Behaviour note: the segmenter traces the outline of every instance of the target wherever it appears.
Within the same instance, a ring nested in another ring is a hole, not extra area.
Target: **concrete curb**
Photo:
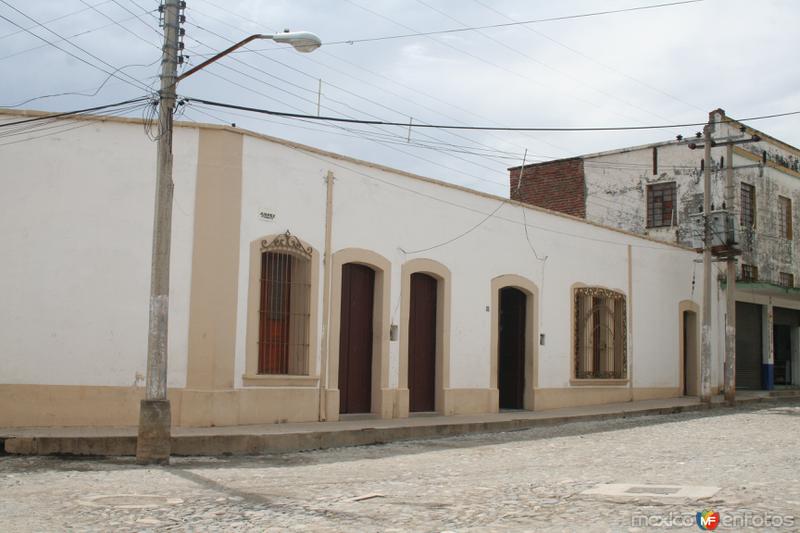
[[[257,455],[303,451],[340,447],[379,444],[398,441],[446,437],[470,434],[513,431],[541,427],[547,427],[577,422],[619,419],[725,409],[730,409],[727,405],[713,403],[634,409],[595,414],[581,414],[536,418],[522,418],[493,421],[448,423],[389,427],[369,427],[354,429],[331,429],[275,434],[184,435],[171,437],[172,456],[185,456]],[[136,456],[136,436],[88,436],[84,437],[36,436],[0,436],[0,445],[4,441],[5,452],[9,454],[30,455],[125,456]],[[799,395],[750,398],[737,401],[737,406],[766,403],[772,404],[799,400]]]

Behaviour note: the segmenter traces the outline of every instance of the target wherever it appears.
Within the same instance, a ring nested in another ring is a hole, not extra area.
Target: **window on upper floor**
[[[758,281],[758,269],[755,265],[745,264],[741,264],[741,281]]]
[[[781,238],[792,240],[792,210],[791,199],[779,195],[778,200],[778,233]]]
[[[742,227],[749,228],[754,228],[756,219],[755,216],[755,207],[756,203],[755,190],[755,186],[745,183],[741,183],[740,223]]]
[[[791,273],[781,272],[780,275],[779,284],[784,287],[790,288],[794,288],[794,275]]]
[[[575,379],[625,379],[627,374],[627,349],[626,300],[624,295],[618,292],[595,287],[576,288],[574,294],[575,318],[574,359]]]
[[[647,186],[647,227],[650,228],[672,226],[677,222],[676,217],[676,182],[651,184]]]

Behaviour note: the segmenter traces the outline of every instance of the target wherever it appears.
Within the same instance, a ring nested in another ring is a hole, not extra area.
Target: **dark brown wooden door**
[[[367,413],[371,411],[373,327],[374,282],[375,272],[367,266],[349,263],[342,266],[341,316],[339,358],[340,413]]]
[[[413,273],[411,277],[408,370],[408,377],[410,412],[435,411],[436,348],[437,296],[437,279],[422,273]]]
[[[500,291],[499,323],[498,372],[499,403],[500,409],[522,409],[525,383],[526,297],[524,293],[514,288],[505,288]]]

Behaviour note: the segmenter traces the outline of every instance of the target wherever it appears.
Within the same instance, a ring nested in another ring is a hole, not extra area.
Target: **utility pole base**
[[[171,410],[169,400],[141,400],[139,425],[136,458],[138,464],[146,465],[151,464],[169,464],[171,445]]]
[[[735,394],[734,392],[730,392],[726,391],[725,394],[725,401],[728,406],[733,407],[736,405]]]

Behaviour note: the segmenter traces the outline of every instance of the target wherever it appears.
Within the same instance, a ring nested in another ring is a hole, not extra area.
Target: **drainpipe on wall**
[[[632,247],[629,243],[627,247],[628,265],[628,284],[627,309],[629,314],[628,321],[628,328],[627,328],[629,337],[628,341],[629,367],[629,379],[630,401],[634,401],[633,376],[633,356],[634,354],[632,338],[633,340],[633,321],[632,276]]]
[[[331,243],[333,210],[332,209],[334,176],[332,171],[328,171],[326,178],[326,212],[323,269],[323,316],[319,384],[319,407],[318,420],[324,422],[327,418],[326,407],[327,374],[329,346],[330,302],[332,268],[331,267]]]

